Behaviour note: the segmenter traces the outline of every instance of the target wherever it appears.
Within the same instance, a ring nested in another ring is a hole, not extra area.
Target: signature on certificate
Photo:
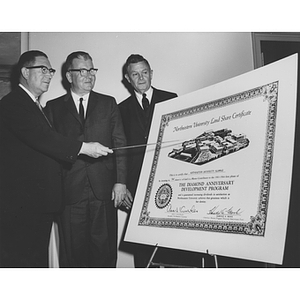
[[[214,207],[210,209],[207,213],[209,215],[226,215],[237,216],[241,216],[242,212],[243,212],[240,208],[236,209],[232,208],[234,207],[219,209],[219,206],[214,206]]]
[[[176,207],[172,207],[171,203],[170,205],[167,206],[167,212],[172,213],[180,213],[185,214],[198,213],[198,211],[195,207],[194,205],[190,207],[182,206]]]

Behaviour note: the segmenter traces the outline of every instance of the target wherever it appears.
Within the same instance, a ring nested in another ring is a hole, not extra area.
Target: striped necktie
[[[50,122],[47,117],[43,111],[43,109],[39,101],[40,100],[36,100],[35,102],[38,107],[42,113],[48,123],[51,128],[52,126]]]

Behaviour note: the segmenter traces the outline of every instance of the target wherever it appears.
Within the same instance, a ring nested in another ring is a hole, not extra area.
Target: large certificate
[[[134,242],[215,254],[281,264],[283,256],[289,204],[293,151],[296,103],[297,56],[295,55],[286,59],[190,94],[179,97],[157,105],[155,111],[148,142],[155,143],[147,148],[137,192],[124,241]]]

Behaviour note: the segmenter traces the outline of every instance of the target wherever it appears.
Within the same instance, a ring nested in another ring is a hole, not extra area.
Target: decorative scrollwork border
[[[207,231],[229,233],[243,234],[257,236],[264,236],[266,225],[268,204],[270,189],[270,182],[272,171],[273,155],[276,125],[278,90],[279,81],[276,81],[256,88],[233,95],[185,109],[166,114],[161,116],[161,122],[155,152],[143,205],[139,220],[138,225],[146,226]],[[237,222],[215,221],[193,220],[185,220],[166,218],[159,218],[151,217],[151,213],[148,210],[148,205],[155,175],[160,151],[160,147],[162,140],[165,127],[168,126],[170,121],[190,115],[212,110],[239,102],[240,102],[263,96],[263,101],[268,101],[268,115],[266,125],[266,131],[264,155],[262,170],[260,190],[260,195],[258,201],[257,215],[249,217],[249,222]]]

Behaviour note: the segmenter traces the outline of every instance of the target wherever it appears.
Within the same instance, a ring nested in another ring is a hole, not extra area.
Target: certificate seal
[[[168,184],[163,184],[158,190],[155,197],[155,203],[157,207],[157,208],[161,209],[165,207],[170,203],[172,196],[172,187]]]

